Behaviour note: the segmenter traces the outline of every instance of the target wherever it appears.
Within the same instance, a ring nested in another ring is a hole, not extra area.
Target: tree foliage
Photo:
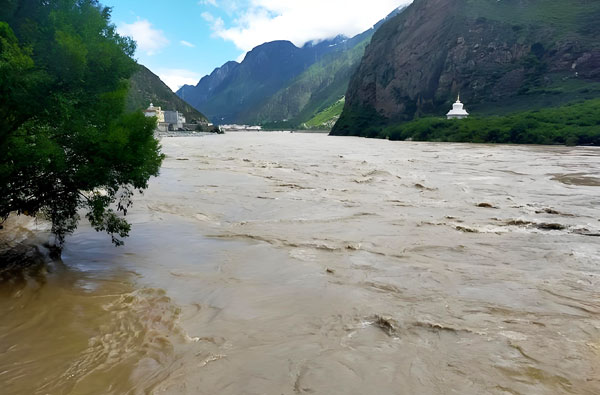
[[[110,22],[110,9],[103,7],[95,0],[10,0],[0,13],[0,220],[13,212],[32,215],[43,213],[51,222],[58,246],[62,246],[66,235],[76,228],[80,210],[85,208],[87,217],[96,230],[108,232],[117,246],[128,233],[131,227],[122,217],[132,203],[133,191],[146,189],[150,176],[157,176],[162,159],[159,145],[154,136],[155,120],[138,113],[125,113],[128,80],[137,69],[134,59],[135,43],[130,39],[119,36]]]

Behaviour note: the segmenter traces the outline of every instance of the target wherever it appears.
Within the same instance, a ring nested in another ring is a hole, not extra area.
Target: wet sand
[[[221,136],[162,139],[163,151],[168,155],[160,175],[136,201],[129,218],[135,225],[125,247],[113,248],[108,238],[84,225],[68,241],[62,262],[56,262],[45,272],[19,285],[3,286],[0,301],[0,377],[6,394],[168,393],[199,394],[425,394],[600,394],[600,149],[588,148],[411,143],[290,133],[234,133]]]

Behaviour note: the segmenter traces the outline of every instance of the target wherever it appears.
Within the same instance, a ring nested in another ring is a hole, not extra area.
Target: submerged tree
[[[0,10],[0,223],[12,213],[35,215],[42,212],[51,222],[58,247],[62,247],[66,235],[75,230],[81,208],[95,229],[110,234],[114,243],[120,245],[131,227],[123,218],[131,204],[134,191],[146,189],[149,178],[157,175],[163,158],[158,142],[154,137],[155,120],[140,113],[124,113],[129,77],[136,71],[136,63],[132,58],[136,44],[130,39],[119,36],[110,22],[110,9],[103,7],[95,0],[9,0]]]

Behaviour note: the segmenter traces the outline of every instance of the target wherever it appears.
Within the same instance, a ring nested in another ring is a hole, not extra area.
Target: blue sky
[[[229,60],[242,60],[245,53],[261,43],[276,40],[289,40],[300,46],[309,41],[316,41],[334,37],[339,34],[351,36],[366,30],[397,7],[410,3],[411,0],[191,0],[154,1],[129,0],[103,0],[103,4],[112,8],[112,20],[121,34],[131,36],[139,43],[136,57],[140,63],[148,67],[175,91],[182,83],[195,84],[202,77]]]

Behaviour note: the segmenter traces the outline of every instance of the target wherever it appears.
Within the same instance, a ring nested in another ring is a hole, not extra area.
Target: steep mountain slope
[[[222,83],[238,68],[240,64],[234,61],[229,61],[219,68],[215,69],[211,74],[202,78],[196,86],[185,85],[178,90],[176,94],[182,99],[189,103],[193,106],[197,108],[207,103],[211,97],[217,94],[217,90]]]
[[[383,25],[375,34],[347,91],[344,111],[332,134],[362,134],[368,128],[406,121],[425,115],[444,115],[459,92],[468,109],[475,114],[495,114],[562,104],[567,102],[600,96],[600,42],[597,38],[600,31],[600,2],[581,0],[566,1],[556,0],[417,0],[402,13]]]
[[[187,122],[195,120],[201,123],[208,121],[204,115],[173,93],[169,87],[161,81],[159,77],[154,74],[144,66],[139,65],[139,71],[134,74],[130,80],[130,88],[126,103],[128,111],[134,111],[147,108],[150,103],[162,107],[163,110],[171,110],[178,111],[184,114]]]
[[[293,125],[300,125],[306,122],[319,112],[335,103],[344,95],[350,80],[364,53],[364,49],[370,40],[374,31],[372,29],[354,38],[339,44],[340,48],[336,51],[327,55],[321,60],[313,65],[276,93],[257,105],[248,109],[241,117],[249,123],[262,123],[285,120],[289,120]]]
[[[310,128],[326,130],[330,130],[338,119],[342,112],[345,102],[345,96],[343,98],[321,111],[317,113],[310,119],[302,123],[302,126],[306,128]]]

